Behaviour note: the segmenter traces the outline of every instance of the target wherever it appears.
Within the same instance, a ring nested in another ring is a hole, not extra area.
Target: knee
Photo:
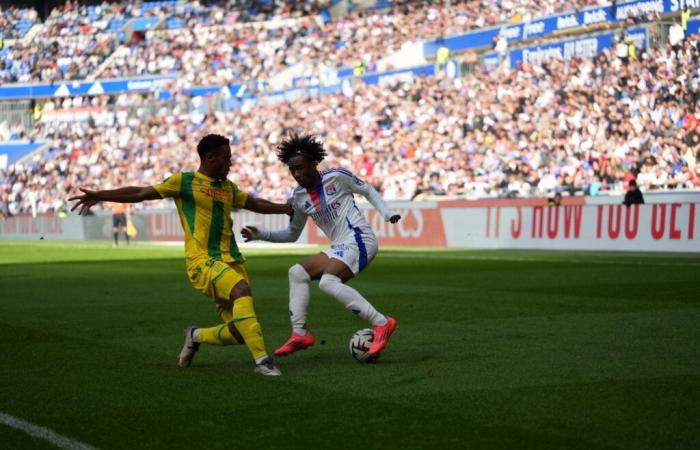
[[[244,344],[245,342],[244,338],[243,337],[236,327],[234,323],[235,322],[228,322],[227,325],[230,333],[235,340],[240,344]]]
[[[310,281],[310,276],[304,268],[304,267],[299,264],[295,264],[289,269],[288,274],[290,282],[307,283]]]
[[[242,297],[247,297],[252,295],[251,289],[249,284],[245,280],[241,280],[238,284],[237,283],[231,291],[229,297],[230,301],[234,302],[238,299]]]
[[[330,295],[334,294],[339,286],[342,285],[341,279],[334,275],[328,274],[324,274],[321,278],[319,284],[319,288],[324,292]]]

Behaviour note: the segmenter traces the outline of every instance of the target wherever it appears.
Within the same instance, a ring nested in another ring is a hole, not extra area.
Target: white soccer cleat
[[[260,363],[256,365],[255,372],[257,374],[265,376],[281,376],[281,372],[274,364],[272,358],[268,357]]]
[[[185,329],[185,339],[183,347],[178,357],[177,366],[181,368],[185,368],[190,366],[195,355],[199,348],[199,343],[194,342],[192,335],[196,327],[190,326]]]

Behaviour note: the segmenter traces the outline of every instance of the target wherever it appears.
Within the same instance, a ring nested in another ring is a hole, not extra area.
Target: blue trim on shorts
[[[368,256],[366,247],[364,242],[362,239],[362,232],[359,227],[355,227],[350,223],[349,219],[346,218],[349,228],[353,230],[356,243],[357,243],[359,252],[359,268],[358,272],[360,272],[367,266],[368,262]]]

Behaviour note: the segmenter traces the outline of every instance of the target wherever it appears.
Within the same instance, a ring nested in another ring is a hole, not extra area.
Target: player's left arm
[[[367,182],[353,175],[343,175],[346,181],[353,193],[358,193],[364,196],[382,216],[384,220],[394,224],[400,220],[401,216],[390,209],[388,205],[376,189]]]
[[[288,203],[274,203],[267,200],[255,197],[249,195],[245,201],[243,208],[261,214],[286,214],[291,216],[293,212],[291,205]]]

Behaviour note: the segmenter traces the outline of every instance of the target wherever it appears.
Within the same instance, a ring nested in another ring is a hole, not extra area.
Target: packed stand
[[[0,5],[0,38],[5,40],[22,38],[31,27],[37,22],[38,16],[36,10],[30,8],[26,9],[22,9],[10,6],[9,8],[4,8]]]
[[[44,24],[39,38],[25,45],[17,43],[0,56],[0,82],[54,82],[62,80],[181,73],[183,86],[219,85],[265,79],[291,66],[305,61],[334,73],[341,68],[375,64],[384,57],[400,49],[404,43],[453,35],[502,23],[521,21],[591,5],[596,0],[563,0],[531,4],[522,0],[440,2],[398,1],[385,13],[360,11],[326,23],[317,15],[330,1],[302,2],[295,1],[267,2],[250,0],[206,3],[165,1],[138,4],[106,3],[88,6],[69,1],[53,11]],[[105,68],[95,71],[117,47],[120,29],[130,20],[138,17],[158,17],[163,19],[166,30],[148,31],[144,40],[134,39]]]
[[[65,207],[65,199],[80,185],[108,188],[122,185],[152,185],[174,172],[197,169],[196,142],[204,134],[215,132],[232,137],[235,161],[230,177],[243,188],[263,197],[281,200],[289,195],[295,184],[284,167],[276,160],[274,146],[292,130],[320,134],[330,154],[325,166],[343,166],[372,182],[389,199],[407,199],[446,195],[464,198],[544,196],[556,192],[577,195],[624,191],[627,180],[635,178],[643,190],[686,188],[700,188],[700,78],[699,37],[693,36],[680,47],[638,52],[634,57],[619,55],[610,49],[592,60],[555,61],[534,66],[524,65],[515,72],[506,68],[472,74],[460,79],[424,78],[412,83],[387,86],[357,86],[352,98],[339,94],[272,104],[247,104],[239,111],[223,112],[214,102],[215,98],[189,97],[181,92],[168,102],[141,95],[59,100],[58,108],[90,106],[106,110],[89,121],[69,125],[47,122],[38,127],[36,139],[49,139],[52,149],[46,156],[0,173],[1,212],[13,214],[23,210],[54,211]]]
[[[147,40],[130,45],[128,52],[120,55],[115,55],[107,66],[96,74],[97,78],[178,73],[179,80],[183,85],[194,86],[222,85],[266,78],[271,73],[284,65],[286,36],[278,30],[267,29],[262,25],[252,25],[241,28],[205,27],[200,28],[151,32]]]
[[[0,61],[0,83],[52,83],[64,80],[83,79],[93,72],[115,49],[117,42],[115,32],[117,26],[130,18],[130,6],[115,4],[103,4],[99,6],[78,5],[77,2],[67,2],[61,7],[54,9],[43,25],[36,38],[27,43],[16,41],[5,50]]]
[[[230,84],[268,78],[298,63],[308,62],[315,67],[321,66],[334,73],[342,67],[353,67],[361,62],[368,67],[401,48],[404,43],[458,34],[474,29],[506,22],[523,20],[590,5],[592,0],[543,2],[535,7],[530,5],[527,16],[523,14],[526,2],[418,2],[414,1],[398,2],[386,13],[360,11],[326,23],[319,16],[303,15],[297,19],[276,22],[244,21],[253,17],[242,9],[227,9],[211,6],[206,9],[192,7],[188,4],[162,6],[157,9],[149,9],[149,14],[168,16],[168,27],[177,30],[155,30],[147,32],[144,40],[130,43],[126,51],[114,57],[108,66],[94,75],[98,78],[179,73],[184,85],[193,86]],[[294,9],[282,10],[289,17],[295,17]],[[319,10],[311,7],[305,14]]]
[[[17,41],[9,48],[5,57],[0,60],[0,83],[52,83],[64,80],[75,80],[85,78],[97,68],[113,51],[115,47],[115,38],[109,35],[80,35],[64,38],[58,38],[51,40],[36,40],[31,43],[25,44]]]
[[[151,16],[167,18],[166,29],[192,28],[204,26],[231,25],[238,23],[268,21],[301,17],[317,14],[330,5],[332,0],[299,1],[295,0],[274,1],[246,0],[238,0],[200,3],[196,2],[179,2],[175,0],[167,1],[146,2],[142,4],[140,9],[143,16],[147,17]]]

